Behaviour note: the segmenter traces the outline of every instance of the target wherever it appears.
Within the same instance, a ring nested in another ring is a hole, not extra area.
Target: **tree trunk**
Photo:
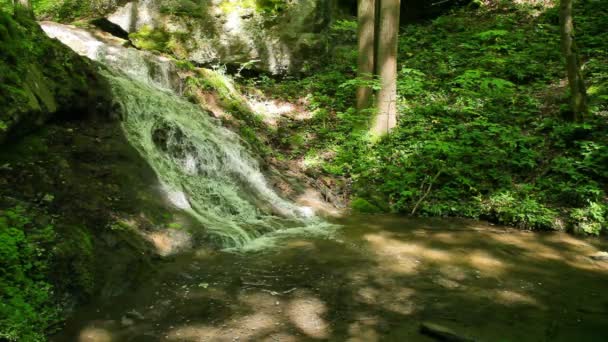
[[[400,0],[379,0],[380,4],[378,27],[378,46],[376,68],[381,80],[381,88],[378,93],[377,99],[378,105],[378,111],[372,123],[371,131],[373,135],[380,136],[388,133],[397,123],[397,89],[396,85],[397,73],[397,49],[399,25],[400,5]]]
[[[358,0],[358,77],[363,80],[370,80],[373,78],[375,57],[375,22],[376,0]],[[357,90],[356,102],[357,110],[363,110],[370,107],[372,100],[373,91],[370,87],[360,86]]]
[[[571,96],[572,116],[569,118],[573,121],[581,121],[587,112],[587,98],[585,86],[580,67],[574,39],[574,32],[572,12],[572,0],[560,0],[560,23],[562,51],[566,61],[566,67]]]
[[[30,0],[13,0],[14,6],[19,6],[23,7],[27,9],[31,9],[31,5]]]
[[[31,1],[29,0],[13,0],[14,10],[13,9],[14,14],[12,14],[16,17],[30,18],[33,19],[34,17],[34,13],[31,5]]]

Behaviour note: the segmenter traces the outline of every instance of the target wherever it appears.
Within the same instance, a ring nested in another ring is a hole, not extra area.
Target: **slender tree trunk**
[[[365,80],[370,80],[373,78],[375,57],[375,24],[376,0],[358,0],[358,78]],[[362,86],[357,89],[356,104],[358,110],[366,109],[370,107],[372,101],[373,90],[369,87]]]
[[[23,7],[27,9],[31,9],[31,5],[30,0],[13,0],[14,7],[15,6],[19,6]]]
[[[574,30],[572,12],[572,0],[561,0],[560,5],[560,17],[561,39],[562,51],[566,61],[566,67],[571,95],[572,116],[570,119],[574,121],[581,121],[587,112],[587,99],[586,90],[579,63],[574,37]]]
[[[396,85],[397,73],[397,47],[399,26],[400,6],[400,0],[378,0],[380,3],[378,27],[378,36],[379,38],[376,64],[377,72],[381,80],[381,88],[378,93],[377,99],[378,105],[378,112],[372,123],[371,131],[373,135],[380,136],[388,133],[397,123],[397,89]]]

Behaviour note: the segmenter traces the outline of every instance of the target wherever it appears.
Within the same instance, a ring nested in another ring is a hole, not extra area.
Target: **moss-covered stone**
[[[59,117],[80,118],[88,115],[104,113],[110,101],[109,88],[103,79],[97,75],[95,64],[81,57],[57,41],[47,37],[32,17],[22,14],[11,16],[6,13],[0,13],[0,123],[0,144],[8,138],[22,135],[42,125],[50,119]]]
[[[329,32],[331,21],[331,1],[306,0],[298,1],[272,0],[206,1],[174,0],[153,0],[149,1],[129,2],[108,17],[109,21],[121,26],[123,30],[130,32],[139,47],[173,54],[180,58],[204,65],[219,63],[234,66],[247,65],[254,69],[277,74],[296,73],[310,71],[312,66],[321,64],[330,51]]]
[[[356,198],[352,200],[351,204],[351,208],[356,212],[369,214],[382,212],[382,210],[375,205],[371,203],[365,199],[361,198]]]

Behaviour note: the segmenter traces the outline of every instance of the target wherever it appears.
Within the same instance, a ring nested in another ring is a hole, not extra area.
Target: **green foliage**
[[[538,8],[502,2],[495,7],[459,10],[426,23],[406,26],[400,34],[398,91],[400,115],[398,129],[377,143],[371,142],[364,129],[371,112],[358,112],[352,109],[355,89],[359,86],[377,87],[377,80],[365,81],[356,78],[356,56],[349,47],[336,49],[334,61],[316,74],[300,79],[290,79],[279,82],[259,79],[255,85],[278,97],[294,100],[304,92],[308,108],[316,114],[304,124],[287,126],[284,135],[308,132],[316,137],[293,157],[302,156],[309,167],[321,172],[353,180],[353,207],[366,207],[366,201],[395,212],[435,216],[460,216],[487,219],[528,229],[562,229],[567,225],[591,233],[597,233],[606,219],[606,185],[608,181],[608,124],[605,118],[607,107],[608,62],[605,27],[608,21],[607,9],[595,3],[578,2],[576,24],[590,91],[592,111],[585,124],[571,124],[560,119],[559,107],[567,102],[560,85],[564,71],[555,9],[547,9],[544,13]],[[335,24],[337,32],[352,32],[355,27],[349,21]]]
[[[595,202],[590,202],[588,207],[574,209],[571,214],[571,219],[574,221],[575,231],[588,234],[597,235],[605,228],[606,220],[606,206]]]
[[[58,319],[58,309],[52,304],[52,286],[45,281],[48,270],[50,254],[50,245],[55,242],[55,233],[51,225],[35,225],[22,207],[17,207],[0,212],[0,338],[11,341],[41,341],[45,340],[44,334],[50,325]]]
[[[144,25],[140,30],[134,33],[129,34],[129,37],[135,46],[142,49],[154,51],[165,52],[169,52],[169,47],[168,45],[171,37],[166,31],[159,29],[154,28],[154,29],[147,25]]]
[[[484,216],[494,219],[503,224],[515,226],[526,229],[549,229],[554,227],[558,218],[558,213],[553,209],[547,207],[536,200],[525,196],[507,191],[494,194],[482,205]]]
[[[287,1],[283,0],[256,0],[256,9],[261,12],[266,13],[276,14],[283,11],[286,7],[287,5]]]
[[[206,2],[202,1],[184,0],[171,0],[169,1],[164,1],[162,4],[160,9],[162,13],[175,15],[180,16],[187,16],[197,18],[203,18],[206,8]]]
[[[39,17],[50,19],[62,22],[68,22],[91,14],[95,10],[95,5],[98,1],[67,0],[32,0],[32,4],[35,14]]]
[[[603,185],[608,179],[607,125],[598,108],[583,126],[560,121],[558,112],[545,110],[547,82],[558,83],[563,75],[563,66],[559,52],[559,36],[557,26],[545,16],[528,16],[528,9],[508,5],[511,10],[490,13],[479,12],[479,18],[463,11],[437,19],[431,25],[409,26],[400,38],[400,60],[402,68],[398,82],[399,94],[402,98],[399,127],[389,136],[372,147],[363,141],[354,148],[346,149],[331,162],[353,167],[330,168],[345,172],[355,180],[354,189],[356,195],[366,198],[381,195],[390,205],[392,211],[409,213],[420,202],[417,212],[423,215],[443,216],[448,215],[484,218],[528,229],[561,229],[566,221],[583,231],[594,234],[600,232],[606,213],[606,193]],[[581,31],[600,25],[602,14],[578,8],[586,14]],[[607,60],[599,47],[588,51],[592,59]],[[604,83],[606,72],[595,73],[594,78]],[[553,101],[563,101],[560,96]]]
[[[356,20],[344,19],[340,19],[335,21],[332,25],[330,29],[330,33],[335,41],[342,43],[353,43],[357,41],[358,24]]]
[[[381,212],[381,209],[380,209],[376,206],[365,199],[361,198],[354,198],[351,203],[351,207],[354,211],[362,213],[372,214],[373,213],[377,213]]]

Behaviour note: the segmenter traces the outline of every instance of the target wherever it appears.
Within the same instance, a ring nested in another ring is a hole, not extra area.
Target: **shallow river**
[[[478,341],[608,341],[608,261],[595,260],[589,257],[608,249],[608,242],[598,239],[580,239],[561,233],[529,233],[466,220],[422,220],[383,216],[362,216],[340,220],[343,227],[334,239],[293,238],[282,243],[283,248],[241,255],[204,249],[159,264],[157,271],[130,293],[108,300],[95,302],[75,314],[54,341],[310,341],[319,340],[342,341],[434,341],[431,337],[420,333],[421,324],[429,322],[450,330],[456,335]]]

